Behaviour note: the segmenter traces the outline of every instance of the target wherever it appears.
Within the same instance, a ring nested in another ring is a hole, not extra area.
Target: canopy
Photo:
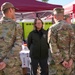
[[[64,13],[66,14],[75,13],[75,0],[74,1],[62,7],[66,10],[65,11]]]
[[[38,11],[47,10],[51,10],[56,7],[63,7],[60,5],[50,4],[46,3],[33,0],[1,0],[0,2],[0,6],[5,2],[10,2],[16,7],[20,9],[17,11],[22,12],[27,12]]]

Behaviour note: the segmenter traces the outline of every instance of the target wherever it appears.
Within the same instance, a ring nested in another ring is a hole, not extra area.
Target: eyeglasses
[[[43,24],[40,22],[36,23],[34,24]]]

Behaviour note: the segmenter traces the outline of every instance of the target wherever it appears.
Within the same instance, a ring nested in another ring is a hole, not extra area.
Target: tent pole
[[[25,43],[25,37],[24,26],[24,22],[22,22],[22,26],[23,32],[23,40]],[[24,16],[23,18],[23,13],[21,13],[22,19],[23,20]]]
[[[37,12],[36,14],[36,18],[38,18],[39,17]]]
[[[74,24],[74,13],[72,13],[72,21]]]
[[[24,30],[24,22],[22,22],[22,26],[23,32],[23,42],[25,39],[24,33],[25,35]]]

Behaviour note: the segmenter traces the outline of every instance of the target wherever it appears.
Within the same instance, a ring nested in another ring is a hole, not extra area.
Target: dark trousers
[[[39,59],[41,60],[37,59],[31,59],[32,62],[31,63],[33,71],[33,74],[36,75],[37,75],[37,71],[38,65],[39,64],[41,68],[41,75],[48,75],[48,69],[47,58],[45,59]]]

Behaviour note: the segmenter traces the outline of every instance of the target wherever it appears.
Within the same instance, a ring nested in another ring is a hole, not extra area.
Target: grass
[[[26,23],[24,23],[24,39],[28,39],[27,38],[29,34],[33,29],[33,25],[26,25]],[[44,25],[44,29],[46,30],[53,24],[46,24],[48,25]],[[22,25],[22,23],[19,24]]]

